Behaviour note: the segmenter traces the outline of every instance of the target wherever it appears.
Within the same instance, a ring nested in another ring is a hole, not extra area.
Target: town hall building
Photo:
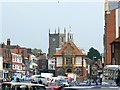
[[[86,65],[85,54],[78,48],[77,47],[73,42],[72,40],[68,40],[61,49],[54,54],[54,55],[56,62],[56,67],[55,65],[56,69],[55,70],[56,76],[61,75],[71,74],[69,73],[74,74],[75,74],[77,79],[84,80],[86,79]]]

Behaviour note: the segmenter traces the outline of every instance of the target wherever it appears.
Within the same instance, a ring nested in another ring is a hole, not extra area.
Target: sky
[[[82,48],[87,52],[92,47],[93,47],[103,54],[103,44],[104,24],[104,0],[62,0],[56,1],[58,0],[52,0],[50,1],[44,0],[44,2],[41,0],[5,0],[0,2],[0,34],[1,32],[0,39],[0,43],[3,42],[7,43],[6,42],[7,38],[11,38],[11,44],[15,45],[17,44],[23,47],[32,48],[38,48],[42,49],[42,51],[47,53],[48,51],[49,41],[49,27],[52,34],[53,33],[60,27],[60,32],[63,33],[64,31],[64,27],[66,28],[67,32],[71,30],[74,35],[74,43],[78,46],[76,47]]]

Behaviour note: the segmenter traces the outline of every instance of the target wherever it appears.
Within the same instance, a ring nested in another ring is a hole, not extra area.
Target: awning
[[[30,64],[32,65],[35,66],[39,66],[35,63]]]

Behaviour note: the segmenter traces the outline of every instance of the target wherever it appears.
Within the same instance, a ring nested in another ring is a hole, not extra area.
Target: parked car
[[[57,81],[57,83],[61,83],[63,87],[64,86],[69,86],[69,81],[65,79],[61,79]]]
[[[14,82],[4,82],[2,85],[2,90],[46,90],[45,86],[41,84],[36,84],[28,83]]]
[[[73,86],[71,87],[65,87],[60,90],[91,90],[91,87],[89,86]]]
[[[42,84],[47,85],[48,83],[46,78],[42,77],[40,76],[42,75],[34,75],[32,76],[31,77],[31,82],[34,83],[39,83],[39,80],[43,81],[42,82]]]
[[[55,90],[53,88],[47,87],[46,86],[46,90]]]
[[[54,89],[55,90],[61,90],[62,86],[59,84],[55,82],[51,82],[53,83],[49,83],[48,86],[49,87]]]

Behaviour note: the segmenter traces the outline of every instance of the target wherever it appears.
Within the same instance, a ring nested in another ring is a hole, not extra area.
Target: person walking
[[[118,75],[116,81],[117,86],[120,86],[120,70],[118,70]]]
[[[42,80],[40,78],[39,83],[40,84],[42,84]]]
[[[95,80],[96,85],[98,85],[97,76]]]
[[[18,78],[16,78],[16,82],[20,82],[20,79]]]
[[[102,73],[100,76],[100,85],[102,85],[102,81],[103,75]]]

